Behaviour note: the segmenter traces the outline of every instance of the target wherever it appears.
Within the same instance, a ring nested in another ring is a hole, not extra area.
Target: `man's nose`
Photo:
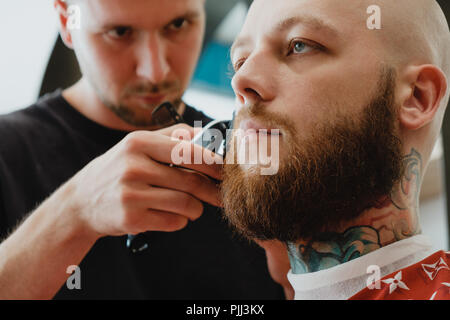
[[[248,105],[259,102],[267,102],[273,100],[275,97],[276,90],[275,86],[276,86],[274,74],[275,70],[273,67],[271,62],[262,53],[260,54],[250,56],[236,73],[232,80],[232,86],[238,100],[239,104]]]
[[[168,62],[166,49],[165,47],[164,40],[157,35],[148,35],[142,42],[138,52],[136,71],[138,77],[148,80],[153,83],[156,84],[160,83],[166,80],[170,70],[170,66]]]

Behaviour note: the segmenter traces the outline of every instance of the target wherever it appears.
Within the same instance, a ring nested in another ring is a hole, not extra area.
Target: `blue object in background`
[[[207,46],[200,59],[193,78],[193,86],[200,87],[209,90],[217,91],[224,94],[230,95],[234,95],[231,85],[231,80],[233,73],[231,65],[229,52],[230,50],[230,46],[217,42],[212,41]]]

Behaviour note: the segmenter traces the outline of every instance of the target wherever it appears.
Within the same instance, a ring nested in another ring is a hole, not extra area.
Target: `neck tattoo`
[[[420,233],[418,204],[421,181],[422,158],[418,150],[412,149],[409,155],[404,157],[405,171],[401,180],[393,189],[390,195],[386,196],[379,205],[363,212],[357,219],[336,232],[325,232],[321,234],[312,242],[301,241],[294,243],[288,243],[288,252],[293,274],[299,274],[315,272],[333,267],[350,261],[400,240],[405,239]]]

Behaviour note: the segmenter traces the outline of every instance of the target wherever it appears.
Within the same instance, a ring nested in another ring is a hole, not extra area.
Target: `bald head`
[[[448,83],[450,76],[450,34],[448,24],[440,7],[435,0],[286,0],[274,2],[270,0],[254,0],[244,25],[233,47],[231,58],[237,72],[232,82],[240,104],[249,105],[260,100],[270,104],[281,113],[288,111],[283,106],[295,103],[296,107],[292,111],[301,119],[303,132],[312,132],[317,123],[333,121],[338,114],[356,117],[363,111],[363,107],[379,90],[383,70],[392,69],[395,75],[394,96],[398,111],[397,124],[406,155],[412,147],[421,151],[425,163],[439,134],[449,96]],[[368,28],[371,17],[369,8],[375,6],[380,9],[381,29]]]
[[[442,70],[448,79],[450,79],[450,32],[446,18],[439,4],[434,0],[399,0],[393,1],[389,0],[365,1],[367,5],[376,3],[380,6],[382,15],[383,23],[382,32],[377,33],[382,41],[385,45],[387,52],[386,59],[394,65],[400,68],[413,64],[431,64],[436,66]],[[445,106],[448,101],[448,89],[447,94],[442,102]]]

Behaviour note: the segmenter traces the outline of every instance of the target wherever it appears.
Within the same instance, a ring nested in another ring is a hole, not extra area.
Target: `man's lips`
[[[248,132],[255,132],[259,134],[276,135],[282,135],[281,129],[277,128],[272,128],[268,126],[266,126],[259,122],[251,119],[247,119],[242,121],[239,125],[239,129],[240,129],[247,133]]]
[[[167,99],[167,95],[165,94],[135,94],[130,96],[131,98],[136,99],[143,101],[147,103],[151,103],[153,104],[160,103],[164,100]]]
[[[161,95],[136,95],[135,97],[140,100],[142,100],[148,103],[158,103],[162,102],[165,98],[167,96],[159,94]]]

